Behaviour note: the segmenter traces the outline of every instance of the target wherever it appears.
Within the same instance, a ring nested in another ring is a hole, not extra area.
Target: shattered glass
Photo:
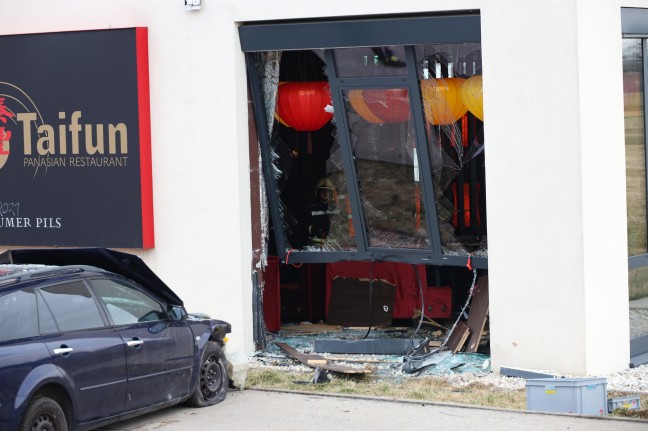
[[[483,115],[481,65],[481,46],[477,43],[461,44],[437,44],[416,46],[417,74],[419,79],[433,176],[440,234],[444,254],[487,256],[485,205]]]
[[[269,121],[270,143],[275,186],[280,197],[279,206],[288,249],[311,251],[343,251],[356,250],[355,237],[341,151],[337,136],[330,93],[322,52],[314,50],[277,53],[258,53],[257,58],[258,71],[263,81],[265,107]],[[329,116],[323,124],[315,122],[318,117]]]
[[[407,76],[408,68],[416,67],[425,122],[429,160],[422,162],[410,110],[412,95],[404,88],[356,88],[343,91],[343,105],[336,114],[347,117],[363,215],[352,213],[343,162],[343,152],[339,141],[323,50],[311,50],[256,53],[257,71],[263,84],[264,107],[267,117],[273,178],[266,187],[275,187],[286,251],[357,251],[354,218],[362,215],[369,247],[381,248],[429,250],[431,234],[425,217],[432,204],[436,206],[442,252],[447,255],[487,257],[486,200],[481,72],[481,45],[477,43],[421,45],[414,47],[416,64],[407,64],[404,46],[344,48],[332,50],[338,77],[370,77]],[[435,202],[426,202],[422,188],[420,163],[429,163],[432,170]],[[316,118],[327,116],[324,122],[312,123]]]
[[[359,366],[370,365],[372,375],[382,377],[429,375],[445,375],[466,373],[487,374],[491,373],[491,363],[490,356],[482,353],[474,353],[458,352],[453,354],[446,350],[439,354],[432,364],[421,368],[414,373],[405,371],[406,357],[401,355],[345,354],[316,353],[334,363]],[[257,359],[267,364],[286,364],[296,362],[279,347],[276,343],[285,343],[302,353],[308,354],[314,352],[314,341],[331,338],[339,339],[356,340],[362,339],[368,331],[361,329],[344,328],[329,332],[306,334],[295,334],[288,331],[281,331],[279,335],[269,342],[265,351],[256,353]],[[414,336],[414,330],[410,328],[388,328],[390,329],[374,330],[368,335],[369,339],[408,338]],[[424,331],[418,335],[434,338],[431,334]]]

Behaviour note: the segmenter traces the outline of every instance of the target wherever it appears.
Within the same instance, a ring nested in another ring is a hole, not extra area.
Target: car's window
[[[11,292],[0,297],[0,342],[30,337],[38,336],[38,325],[36,299],[33,289],[25,289],[15,292]]]
[[[65,331],[103,327],[104,323],[96,303],[93,298],[86,285],[80,281],[67,283],[42,288],[41,292],[45,301],[49,307],[60,330]]]
[[[39,328],[41,334],[50,334],[59,332],[51,312],[48,307],[45,303],[41,295],[37,295],[38,308],[38,312]]]
[[[136,289],[109,279],[93,279],[91,282],[97,294],[106,305],[106,307],[115,325],[119,325],[130,324],[145,321],[155,321],[164,319],[165,315],[163,306],[152,298],[140,291]]]

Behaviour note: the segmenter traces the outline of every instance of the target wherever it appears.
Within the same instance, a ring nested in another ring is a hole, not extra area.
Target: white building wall
[[[185,301],[188,309],[206,312],[233,323],[230,350],[252,350],[250,204],[245,63],[238,41],[237,24],[245,21],[481,9],[482,22],[486,154],[491,312],[491,345],[494,367],[509,366],[591,374],[626,368],[628,361],[625,185],[619,3],[611,0],[548,0],[540,3],[509,0],[429,0],[353,2],[338,0],[324,2],[204,0],[200,11],[185,11],[181,0],[114,0],[102,2],[32,0],[28,2],[3,2],[0,9],[3,20],[0,34],[147,26],[149,33],[153,174],[156,248],[145,252],[135,250]]]

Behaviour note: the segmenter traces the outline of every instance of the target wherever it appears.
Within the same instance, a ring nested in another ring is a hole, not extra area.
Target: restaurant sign
[[[0,71],[0,246],[87,246],[131,248],[150,248],[154,246],[153,223],[147,28],[103,30],[0,36]]]

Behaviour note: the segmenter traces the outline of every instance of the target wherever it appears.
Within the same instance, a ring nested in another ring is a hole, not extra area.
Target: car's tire
[[[219,403],[225,399],[228,387],[228,377],[225,357],[220,346],[214,342],[208,342],[203,354],[196,387],[189,401],[190,405],[197,407],[203,407]]]
[[[37,397],[30,402],[24,414],[20,427],[20,431],[68,431],[68,424],[64,413],[60,405],[53,399],[46,397]]]

